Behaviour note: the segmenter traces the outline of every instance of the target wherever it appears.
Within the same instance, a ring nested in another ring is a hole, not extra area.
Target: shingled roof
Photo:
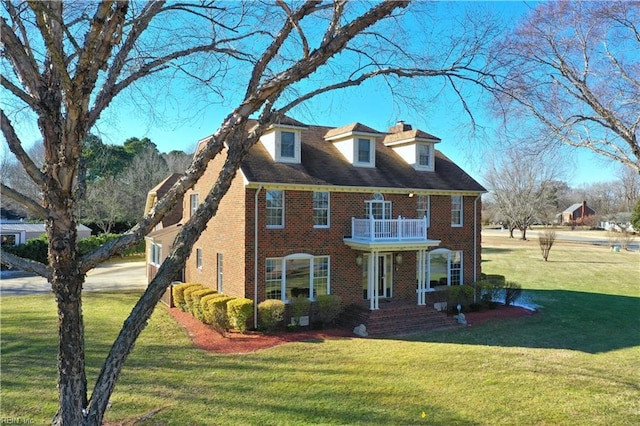
[[[248,181],[254,183],[271,183],[354,187],[424,189],[442,191],[486,192],[485,188],[439,151],[435,150],[435,171],[418,171],[408,164],[391,148],[384,145],[383,140],[385,135],[358,123],[340,128],[310,125],[302,130],[301,164],[281,163],[274,161],[262,144],[258,143],[252,147],[241,166],[242,171]],[[357,167],[351,164],[341,155],[332,142],[325,139],[329,135],[335,135],[355,130],[355,125],[364,126],[357,129],[366,128],[381,135],[376,140],[376,168]]]

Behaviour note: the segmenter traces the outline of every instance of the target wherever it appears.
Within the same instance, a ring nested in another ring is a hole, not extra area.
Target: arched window
[[[392,202],[384,200],[384,196],[380,193],[374,193],[371,200],[365,201],[366,206],[366,210],[365,214],[367,218],[380,219],[392,219]]]

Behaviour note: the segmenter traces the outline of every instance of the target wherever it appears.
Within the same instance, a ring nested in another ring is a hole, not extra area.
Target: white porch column
[[[374,299],[375,301],[374,292],[375,285],[374,268],[374,262],[375,264],[373,253],[369,253],[367,265],[367,277],[368,283],[367,281],[368,294],[370,301],[370,310],[375,310]]]
[[[418,279],[418,305],[426,305],[426,280],[425,259],[426,255],[425,250],[419,250],[417,253],[417,259],[418,265],[417,269]]]

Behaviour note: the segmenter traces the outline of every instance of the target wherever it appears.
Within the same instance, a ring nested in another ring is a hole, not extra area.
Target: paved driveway
[[[130,262],[102,264],[90,271],[87,275],[84,287],[85,291],[107,291],[137,289],[145,289],[147,284],[145,268],[145,261],[138,262]],[[20,271],[2,271],[0,277],[0,296],[46,293],[51,291],[51,286],[44,278]]]

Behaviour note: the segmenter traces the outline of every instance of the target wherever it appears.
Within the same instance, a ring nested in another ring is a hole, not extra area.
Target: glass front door
[[[393,297],[393,271],[392,254],[390,253],[377,254],[375,260],[377,263],[377,277],[375,277],[375,285],[377,285],[379,298],[389,298]],[[368,273],[368,263],[370,255],[365,254],[363,260],[363,293],[364,299],[369,300],[368,287],[369,278]]]

